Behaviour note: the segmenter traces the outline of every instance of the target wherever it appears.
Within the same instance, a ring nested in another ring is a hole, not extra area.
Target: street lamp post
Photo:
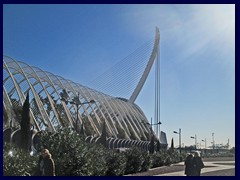
[[[172,132],[179,135],[179,149],[181,154],[181,128],[179,128],[179,132],[175,131]]]
[[[152,126],[157,125],[161,125],[163,123],[159,122],[154,124],[152,124],[152,117],[151,120],[151,124],[147,122],[148,123],[143,122],[141,122],[150,126],[151,133],[153,134]]]
[[[163,124],[159,121],[158,123],[152,124],[152,117],[151,119],[151,124],[147,122],[147,123],[143,121],[142,122],[143,124],[147,124],[150,128],[151,134],[151,139],[150,144],[152,144],[152,141],[154,143],[154,141],[151,140],[154,138],[154,134],[152,128],[152,126],[156,125],[160,125]],[[154,153],[152,152],[151,151],[155,151],[153,150],[150,151],[151,153]],[[154,149],[154,144],[153,145],[153,149]],[[159,142],[160,144],[160,140],[159,138]],[[159,146],[159,148],[160,148],[160,147]],[[150,147],[150,149],[151,149],[151,148]]]
[[[213,149],[215,148],[214,135],[214,133],[212,133],[212,137]]]
[[[79,110],[79,106],[85,104],[91,104],[96,102],[93,100],[88,101],[90,102],[85,102],[81,103],[79,99],[80,99],[79,95],[79,91],[77,95],[78,96],[73,97],[73,99],[71,100],[67,100],[67,99],[66,95],[65,97],[62,97],[62,101],[63,100],[66,102],[70,102],[68,103],[76,105],[77,110],[76,115],[77,116],[76,119],[76,129],[77,133],[81,133],[79,131],[79,124],[78,126],[79,122],[79,119],[78,114]],[[66,90],[63,92],[66,93]]]
[[[203,139],[202,142],[205,142],[205,150],[206,148],[206,137],[204,141]]]
[[[203,139],[202,142],[205,142],[205,146],[204,153],[205,155],[207,151],[206,148],[207,148],[206,143],[206,137],[204,141]]]
[[[197,137],[195,133],[195,137],[191,136],[190,138],[195,139],[195,151],[197,148]]]

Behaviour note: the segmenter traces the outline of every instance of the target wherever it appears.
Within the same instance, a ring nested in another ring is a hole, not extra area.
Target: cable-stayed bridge
[[[31,124],[37,131],[46,130],[44,131],[56,132],[58,128],[65,127],[70,127],[76,130],[82,126],[85,136],[92,137],[91,141],[100,135],[105,121],[108,137],[127,140],[120,142],[126,144],[128,140],[132,140],[140,145],[140,141],[149,141],[151,133],[151,131],[148,125],[149,123],[143,111],[134,103],[140,92],[155,61],[156,62],[155,109],[156,108],[154,122],[159,123],[160,112],[159,75],[159,48],[160,34],[158,28],[156,28],[155,39],[144,44],[131,54],[122,60],[122,61],[92,82],[93,89],[71,81],[62,77],[29,65],[6,56],[3,57],[3,107],[4,113],[3,124],[4,128],[19,126],[20,119],[19,112],[26,98],[26,94],[29,94]],[[160,132],[160,128],[156,127],[155,133],[160,140],[164,137],[159,138]],[[162,144],[166,143],[165,139]]]

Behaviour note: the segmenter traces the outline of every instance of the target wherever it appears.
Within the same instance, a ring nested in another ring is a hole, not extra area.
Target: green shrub
[[[50,152],[55,163],[55,172],[57,176],[75,176],[80,175],[82,174],[78,174],[78,170],[82,165],[86,163],[86,161],[83,156],[86,154],[87,150],[87,146],[85,146],[85,142],[82,139],[77,133],[73,132],[72,133],[70,129],[65,128],[58,130],[58,133],[52,134],[48,133],[44,133],[41,137],[41,142],[38,147],[38,151],[39,151],[43,148],[47,148]]]
[[[126,158],[124,154],[123,153],[119,153],[112,151],[114,150],[109,150],[106,154],[106,160],[108,169],[106,173],[106,176],[120,176],[124,175],[125,170],[126,166]]]
[[[142,164],[141,171],[147,171],[151,166],[151,162],[152,164],[151,158],[149,153],[145,151],[142,151],[142,155],[144,160]]]
[[[42,133],[40,140],[41,143],[35,148],[40,152],[42,148],[48,148],[55,163],[55,170],[56,176],[120,176],[125,174],[136,173],[142,171],[146,171],[151,167],[157,167],[165,165],[169,165],[180,160],[183,155],[173,150],[165,151],[160,151],[150,155],[148,152],[144,151],[137,147],[133,147],[122,153],[118,153],[112,150],[108,150],[100,144],[91,144],[87,143],[83,140],[82,136],[66,128],[58,129],[58,133]],[[38,160],[38,156],[30,156],[30,154],[25,151],[16,148],[12,148],[13,156],[9,156],[8,153],[11,146],[4,144],[4,159],[3,170],[5,176],[11,175],[14,176],[21,176],[33,173],[34,169],[37,165]]]
[[[167,155],[165,156],[164,165],[168,166],[172,164],[173,162],[173,158],[169,155]]]
[[[162,151],[158,151],[160,152],[157,152],[153,154],[151,154],[151,160],[152,162],[151,167],[153,168],[163,166],[165,163],[164,158],[165,160],[164,153]]]
[[[73,132],[69,129],[63,128],[58,131],[58,133],[52,134],[46,133],[42,135],[41,140],[41,144],[39,144],[39,149],[44,148],[48,148],[55,162],[56,170],[56,176],[94,176],[105,175],[107,168],[106,161],[104,158],[106,149],[98,144],[87,144],[78,133]]]
[[[84,157],[86,160],[86,162],[81,169],[83,173],[83,175],[92,176],[103,176],[105,175],[108,168],[105,156],[106,158],[106,148],[99,144],[88,144],[88,148],[86,153]],[[86,171],[87,169],[87,173]]]
[[[170,164],[175,163],[181,162],[183,159],[184,154],[180,154],[176,149],[169,149],[169,151],[168,149],[166,153],[170,158],[169,164],[170,162]]]
[[[170,149],[164,152],[164,158],[165,156],[164,161],[165,162],[164,165],[168,165],[166,166],[173,164],[173,163],[177,163],[183,161],[185,159],[186,155],[187,154],[183,153],[180,154],[177,150],[173,149]]]
[[[131,148],[125,152],[124,153],[127,159],[125,174],[129,174],[139,172],[141,171],[142,165],[144,161],[144,159],[142,155],[142,151],[138,148],[136,147],[132,147],[134,148]]]
[[[22,149],[15,147],[14,146],[10,148],[10,144],[5,143],[3,149],[3,175],[6,176],[26,176],[31,175],[34,171],[34,170],[37,165],[37,159],[39,159],[35,156],[32,156],[26,151]]]

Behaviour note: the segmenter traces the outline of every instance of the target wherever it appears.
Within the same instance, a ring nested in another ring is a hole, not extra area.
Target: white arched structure
[[[141,78],[134,91],[129,100],[129,102],[134,103],[136,99],[142,88],[147,78],[150,71],[155,60],[158,53],[159,47],[160,35],[159,30],[156,26],[156,32],[154,46],[153,50],[147,65]]]
[[[26,93],[29,92],[30,112],[31,123],[37,131],[44,130],[54,132],[56,132],[58,128],[67,127],[75,128],[77,118],[79,121],[78,126],[82,125],[86,135],[95,137],[101,134],[101,128],[104,121],[106,122],[108,136],[110,137],[124,139],[141,140],[145,141],[149,140],[147,136],[151,133],[147,125],[148,121],[142,110],[134,102],[138,95],[149,73],[153,63],[157,55],[160,36],[158,28],[156,28],[156,33],[154,46],[146,68],[137,86],[129,100],[122,98],[116,98],[79,84],[27,64],[23,62],[18,61],[6,56],[3,57],[3,98],[4,116],[3,127],[18,126],[20,121],[17,112],[24,102],[26,97]],[[68,103],[63,99],[73,99],[77,97],[80,102],[79,108],[77,109],[76,105]],[[90,101],[95,100],[95,103],[85,103]]]

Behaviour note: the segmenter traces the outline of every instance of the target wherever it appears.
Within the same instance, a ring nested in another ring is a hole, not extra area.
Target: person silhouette
[[[35,173],[34,172],[34,176],[55,176],[55,165],[51,155],[48,149],[44,149],[41,151],[41,155],[39,157],[37,169]]]
[[[193,170],[192,176],[200,176],[201,172],[201,169],[204,168],[204,164],[201,157],[200,158],[200,154],[197,150],[194,154],[194,156],[192,160],[192,164]]]
[[[185,172],[186,176],[192,176],[193,166],[192,165],[193,155],[190,153],[189,153],[186,158],[184,163],[185,167]]]

